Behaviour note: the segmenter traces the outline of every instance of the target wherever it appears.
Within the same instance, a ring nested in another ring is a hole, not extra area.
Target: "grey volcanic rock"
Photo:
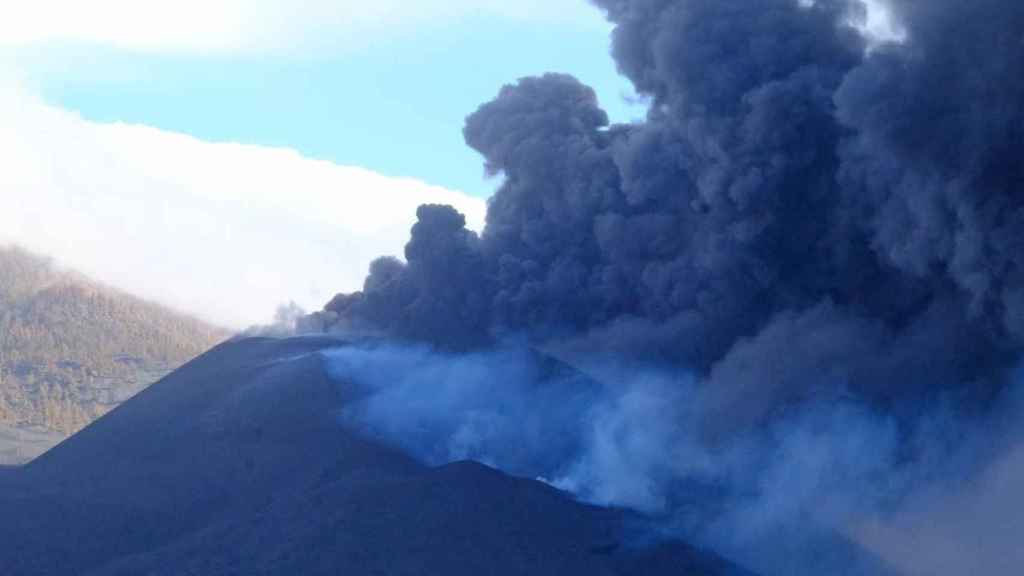
[[[635,546],[628,534],[641,519],[625,512],[583,505],[541,482],[515,478],[472,462],[457,463],[437,468],[425,467],[395,451],[343,430],[336,415],[345,401],[344,390],[327,377],[319,350],[344,344],[328,337],[284,340],[255,339],[226,343],[178,370],[21,470],[0,469],[0,573],[7,575],[250,574],[313,574],[684,575],[743,574],[730,564],[678,542],[650,548]]]

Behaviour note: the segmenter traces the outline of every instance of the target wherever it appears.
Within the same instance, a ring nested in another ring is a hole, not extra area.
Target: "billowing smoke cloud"
[[[424,206],[406,252],[408,265],[392,260],[376,262],[362,293],[337,297],[318,320],[330,326],[370,328],[456,350],[480,346],[509,333],[525,333],[535,341],[557,341],[564,350],[608,351],[685,366],[721,392],[722,406],[738,408],[742,420],[757,421],[777,403],[806,397],[823,370],[845,390],[889,402],[926,388],[971,386],[982,400],[1002,384],[1000,374],[1016,356],[1024,331],[1024,276],[1018,261],[1024,241],[1019,147],[1024,138],[1019,70],[1024,50],[1019,41],[1024,9],[1012,3],[896,2],[887,7],[904,32],[902,41],[872,45],[854,24],[866,20],[866,6],[854,0],[677,0],[599,1],[615,27],[613,54],[620,68],[652,102],[648,119],[643,124],[610,126],[592,91],[569,76],[551,74],[510,85],[467,119],[465,138],[505,180],[490,203],[484,233],[467,232],[453,209]],[[758,387],[750,406],[730,400]]]
[[[804,514],[791,496],[809,486],[808,511],[835,497],[838,507],[876,509],[944,467],[934,465],[965,445],[951,429],[983,436],[985,417],[1004,396],[1024,343],[1024,131],[1024,3],[1008,0],[891,0],[886,7],[898,36],[866,35],[867,5],[859,0],[594,0],[615,26],[612,51],[619,68],[651,102],[645,123],[611,126],[592,90],[567,75],[550,74],[509,85],[466,120],[465,139],[504,182],[489,203],[486,227],[480,235],[467,231],[459,213],[443,206],[422,207],[403,262],[378,260],[360,293],[339,296],[310,320],[322,328],[371,330],[451,351],[482,349],[512,335],[577,364],[596,357],[661,369],[641,373],[687,374],[686,378],[660,378],[656,393],[632,376],[611,396],[602,390],[579,414],[603,430],[641,405],[636,431],[643,438],[622,455],[656,454],[663,464],[624,463],[641,485],[614,489],[583,472],[602,469],[601,435],[575,434],[590,443],[578,471],[544,470],[549,478],[574,478],[576,492],[593,499],[645,508],[669,503],[683,478],[697,478],[709,456],[715,486],[733,487],[757,467],[744,455],[734,467],[718,450],[770,459],[749,481],[781,485],[777,493],[755,484],[753,504],[736,509],[749,525],[778,527]],[[478,402],[509,397],[535,406],[544,400],[501,379]],[[498,434],[487,458],[516,469],[499,455],[512,444]],[[398,388],[380,401],[408,402]],[[755,520],[776,514],[787,522]]]

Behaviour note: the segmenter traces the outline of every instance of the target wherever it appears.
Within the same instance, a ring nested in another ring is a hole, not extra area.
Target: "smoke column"
[[[740,507],[733,495],[702,532],[729,550],[738,536],[714,537],[716,530],[784,526],[796,535],[816,534],[798,521],[827,500],[836,506],[822,515],[851,522],[851,512],[884,511],[916,486],[982,469],[997,455],[973,448],[1010,435],[993,414],[1009,412],[1024,333],[1024,4],[1013,0],[891,0],[884,6],[899,37],[879,39],[863,32],[869,7],[857,0],[593,0],[614,25],[612,57],[651,105],[644,123],[610,126],[591,89],[560,73],[520,79],[468,117],[463,135],[503,183],[490,202],[482,234],[467,231],[464,217],[448,206],[421,206],[403,260],[375,261],[360,293],[340,295],[302,323],[309,329],[369,331],[428,347],[395,356],[470,362],[474,374],[508,372],[522,376],[479,391],[443,390],[454,414],[480,413],[479,427],[524,424],[500,418],[543,403],[532,424],[538,438],[555,437],[566,422],[601,422],[587,432],[574,428],[575,447],[550,447],[528,435],[521,460],[504,431],[476,452],[473,429],[446,424],[438,437],[470,439],[447,457],[474,456],[562,483],[587,499],[651,510],[686,510],[674,500],[692,482],[754,496]],[[536,392],[537,377],[516,358],[480,361],[511,337],[573,363],[642,367],[596,380],[615,383],[612,390],[555,384]],[[621,462],[644,486],[609,487],[603,466],[600,431],[619,419],[644,438],[621,452],[654,455],[665,463]],[[409,386],[380,387],[379,402],[410,403]],[[809,564],[786,566],[776,557],[771,574],[808,573]],[[571,394],[560,413],[545,394]],[[370,401],[361,423],[383,424]],[[381,431],[390,438],[412,438],[419,429]]]

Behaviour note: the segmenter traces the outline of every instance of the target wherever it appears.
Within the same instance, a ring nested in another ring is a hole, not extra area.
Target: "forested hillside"
[[[48,442],[39,438],[59,439],[73,433],[178,366],[228,336],[223,330],[98,284],[76,273],[63,271],[48,260],[18,248],[0,247],[0,463],[23,461],[35,455]]]

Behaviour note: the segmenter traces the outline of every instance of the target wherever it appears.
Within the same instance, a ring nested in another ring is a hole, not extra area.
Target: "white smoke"
[[[365,345],[341,348],[325,353],[330,373],[350,397],[341,416],[345,425],[403,449],[431,465],[472,458],[517,475],[539,478],[592,503],[630,508],[656,517],[655,529],[712,547],[766,574],[867,574],[926,573],[912,568],[928,557],[895,554],[893,548],[916,533],[909,527],[922,516],[915,508],[927,507],[929,518],[955,500],[928,498],[925,505],[916,502],[920,493],[960,492],[955,483],[971,477],[985,460],[974,448],[993,434],[992,423],[959,416],[953,403],[936,400],[910,428],[901,428],[893,418],[851,399],[805,404],[775,418],[770,425],[723,441],[703,438],[700,422],[703,399],[698,382],[680,372],[608,363],[607,359],[585,364],[596,380],[562,367],[519,345],[474,354],[442,354],[418,347]],[[967,565],[996,566],[998,562],[972,562],[967,554]],[[982,522],[971,522],[971,529],[981,530]],[[933,531],[931,544],[943,534]],[[952,535],[963,532],[950,525]]]

